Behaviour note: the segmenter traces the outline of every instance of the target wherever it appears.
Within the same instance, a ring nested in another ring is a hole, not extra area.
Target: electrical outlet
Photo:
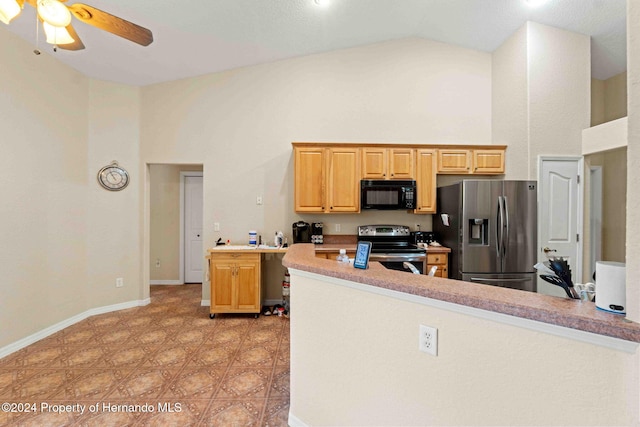
[[[116,278],[116,287],[119,288],[124,286],[123,278]]]
[[[216,222],[215,224],[214,222],[214,231],[220,231],[220,223]]]
[[[340,232],[341,230],[341,224],[335,224],[335,230],[336,232]]]
[[[426,353],[432,354],[433,356],[437,356],[437,345],[438,339],[437,328],[435,328],[423,325],[420,325],[419,330],[419,350]]]
[[[258,205],[262,205],[263,204],[263,200],[262,196],[257,196],[256,200],[256,204]]]
[[[161,259],[157,258],[155,263],[155,267],[158,268],[160,267],[160,260]]]

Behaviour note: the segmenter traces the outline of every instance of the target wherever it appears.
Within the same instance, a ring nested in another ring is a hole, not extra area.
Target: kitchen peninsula
[[[638,420],[638,392],[626,372],[633,367],[640,340],[640,325],[613,314],[598,311],[592,303],[509,289],[388,270],[373,262],[367,271],[316,257],[314,245],[297,244],[289,249],[283,260],[291,275],[291,305],[295,308],[291,331],[291,394],[290,425],[444,425],[495,425],[510,420],[511,425],[631,425]],[[437,328],[437,356],[432,356],[418,350],[419,325]]]

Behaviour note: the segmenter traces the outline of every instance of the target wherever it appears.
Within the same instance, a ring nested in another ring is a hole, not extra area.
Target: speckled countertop
[[[289,248],[283,260],[283,265],[289,268],[296,269],[392,290],[528,319],[640,343],[640,324],[626,320],[623,316],[612,314],[597,310],[594,303],[567,299],[511,289],[470,283],[461,281],[388,270],[378,263],[372,262],[369,269],[362,270],[328,260],[315,257],[315,246],[311,244],[295,244]]]

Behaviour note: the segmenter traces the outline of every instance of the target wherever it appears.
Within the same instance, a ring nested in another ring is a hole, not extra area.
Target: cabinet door
[[[391,148],[389,151],[389,174],[391,179],[414,179],[414,149],[399,149]]]
[[[329,212],[359,212],[360,208],[360,184],[359,180],[360,174],[360,152],[358,148],[332,148],[328,150],[329,154],[328,193],[327,200],[329,207]]]
[[[235,286],[236,284],[236,304],[233,306],[240,311],[245,310],[260,310],[260,270],[259,263],[254,261],[239,261],[236,267]]]
[[[471,151],[464,149],[438,149],[438,154],[437,169],[438,173],[461,174],[466,174],[470,172],[471,164]]]
[[[417,197],[417,204],[416,213],[436,213],[436,151],[432,149],[420,149],[416,151],[417,174],[416,175]]]
[[[314,148],[296,147],[294,150],[294,188],[294,200],[296,212],[324,212],[326,207],[325,202],[325,182],[326,154],[325,148]]]
[[[223,261],[211,261],[210,276],[211,284],[210,288],[211,294],[211,309],[231,309],[233,306],[233,283],[235,267],[233,264]]]
[[[387,179],[387,148],[362,148],[362,167],[363,171],[362,175],[363,179]]]
[[[504,174],[504,150],[473,150],[473,174]]]

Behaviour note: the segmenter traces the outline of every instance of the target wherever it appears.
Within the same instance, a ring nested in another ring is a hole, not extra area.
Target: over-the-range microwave
[[[415,204],[416,184],[415,180],[361,180],[361,209],[400,210],[407,210],[415,208]]]

